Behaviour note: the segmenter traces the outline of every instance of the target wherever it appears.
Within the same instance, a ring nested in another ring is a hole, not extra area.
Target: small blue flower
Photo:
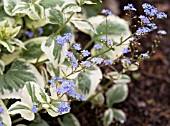
[[[141,54],[141,56],[146,58],[149,57],[148,53],[145,53]]]
[[[107,9],[103,9],[101,12],[101,14],[109,15],[113,15],[111,11]]]
[[[125,53],[123,54],[129,53],[129,49],[127,48],[123,48],[122,52]]]
[[[36,106],[33,106],[31,110],[33,113],[37,113],[38,109]]]
[[[134,8],[133,4],[129,4],[126,6],[124,6],[124,10],[127,10],[136,11],[136,8]]]
[[[146,24],[150,23],[150,21],[146,16],[140,15],[139,18],[141,19],[142,23]]]
[[[85,50],[81,51],[81,52],[84,58],[85,57],[86,57],[90,55],[90,52],[88,50]]]
[[[56,86],[56,82],[55,84],[54,80],[48,80],[48,81],[52,86]]]
[[[145,3],[142,5],[143,9],[152,9],[154,7],[150,5],[151,4]]]
[[[57,44],[59,44],[63,46],[64,46],[65,42],[64,38],[63,37],[59,35],[59,36],[56,37]]]
[[[4,108],[0,107],[0,114],[4,114]]]
[[[112,45],[113,43],[113,41],[109,39],[107,42],[107,45]]]
[[[81,49],[81,45],[79,44],[74,44],[73,47],[74,49],[80,51]]]
[[[124,120],[120,120],[120,123],[123,124],[126,122]]]
[[[76,59],[76,58],[73,53],[68,51],[66,55],[68,57],[72,60],[71,61],[73,68],[77,68],[78,67],[78,63]]]
[[[59,108],[58,106],[58,111],[61,115],[63,112],[67,112],[72,108],[64,102],[61,102]]]
[[[99,50],[103,47],[99,44],[95,44],[94,47],[95,49]]]
[[[124,64],[125,63],[131,64],[131,62],[129,58],[126,58],[121,60]]]
[[[158,12],[157,14],[157,18],[160,19],[167,18],[167,14],[166,14],[163,12]]]
[[[109,59],[108,59],[104,61],[104,65],[109,65],[113,64],[113,61]]]
[[[72,34],[70,33],[65,33],[63,37],[59,35],[56,37],[57,44],[59,44],[63,46],[65,43],[68,43],[72,36]]]
[[[26,30],[25,33],[26,34],[28,38],[32,38],[34,36],[34,32],[33,32]]]
[[[151,23],[147,24],[147,26],[152,27],[150,28],[154,30],[158,28],[155,23]]]
[[[62,78],[58,77],[57,77],[54,79],[61,83],[63,82]]]
[[[143,34],[151,32],[151,29],[147,27],[141,27],[143,28],[138,28],[136,32],[136,35],[143,35]]]
[[[40,37],[43,33],[43,28],[40,27],[38,28],[39,34]]]
[[[160,30],[156,33],[163,35],[166,35],[168,33],[164,30]]]
[[[97,57],[94,58],[91,60],[93,63],[100,64],[103,62],[103,58],[95,58]]]
[[[67,42],[71,39],[72,35],[71,33],[65,33],[63,37],[64,37],[64,38]]]
[[[0,126],[3,126],[3,124],[1,120],[0,122]]]
[[[80,64],[87,67],[91,67],[93,64],[91,62],[87,61],[81,61],[81,63]]]

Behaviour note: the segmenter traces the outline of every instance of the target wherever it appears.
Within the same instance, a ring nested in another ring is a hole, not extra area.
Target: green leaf
[[[63,4],[62,8],[62,12],[66,13],[73,12],[80,12],[81,11],[81,7],[80,7],[75,3],[71,2],[67,2]]]
[[[32,102],[34,102],[38,103],[38,101],[35,95],[35,86],[29,82],[26,82],[26,84],[27,90],[30,96],[31,96]]]
[[[28,126],[49,126],[49,124],[45,121],[41,119],[41,121],[37,122],[33,122]]]
[[[125,114],[122,110],[118,109],[114,109],[116,108],[113,109],[114,117],[115,118],[120,121],[124,120],[123,121],[125,122],[126,120],[126,116]]]
[[[54,8],[50,8],[47,12],[47,17],[52,24],[57,24],[61,26],[64,22],[64,20],[65,20],[62,12],[58,9]]]
[[[28,61],[32,63],[36,63],[37,60],[40,62],[48,58],[43,54],[45,53],[41,50],[41,46],[42,42],[47,40],[47,37],[37,37],[39,38],[34,38],[29,40],[25,42],[24,41],[24,45],[26,49],[27,50],[23,49],[22,50],[20,54],[21,57]]]
[[[124,74],[121,74],[117,72],[109,72],[108,74],[107,72],[106,78],[111,79],[112,79],[114,83],[121,84],[125,84],[130,82],[131,80],[131,79],[128,75]]]
[[[50,39],[47,39],[47,41],[44,41],[41,46],[42,51],[45,52],[46,55],[50,61],[55,67],[58,66],[58,65],[63,63],[66,57],[66,53],[68,49],[67,44],[64,45],[64,46],[57,44],[56,43],[53,38],[53,41],[52,38],[48,38]]]
[[[107,106],[110,107],[113,105],[113,104],[122,102],[127,98],[128,94],[128,88],[127,84],[116,84],[112,86],[106,93],[106,98]]]
[[[43,80],[41,76],[34,66],[30,64],[20,60],[16,60],[18,61],[14,61],[11,67],[4,75],[0,75],[0,91],[2,95],[2,98],[18,98],[20,97],[19,90],[23,88],[23,87],[27,81],[31,81],[36,82],[43,87],[44,83],[42,80]]]
[[[41,0],[41,2],[39,4],[43,6],[45,8],[49,8],[56,7],[56,5],[62,6],[65,1],[63,0],[50,0],[50,2],[46,0]]]
[[[89,22],[89,21],[76,18],[77,19],[73,19],[72,18],[71,23],[73,23],[76,28],[81,31],[87,34],[92,33],[97,34],[97,33],[91,22]]]
[[[15,7],[17,3],[17,0],[3,0],[4,4],[4,9],[7,14],[11,16],[12,16],[12,12]]]
[[[62,122],[61,121],[59,122],[61,126],[80,126],[80,124],[77,118],[72,114],[68,114],[64,116]]]
[[[103,123],[104,126],[108,126],[112,123],[114,115],[112,109],[110,108],[108,109],[104,112]]]
[[[91,85],[91,81],[87,74],[83,72],[84,73],[80,73],[78,76],[78,84],[79,88],[84,94],[88,94],[90,90]]]
[[[79,86],[78,80],[80,81],[80,78],[78,77],[81,77],[82,79],[82,76],[81,76],[77,77],[76,80],[77,78],[78,87],[79,91],[84,95],[85,99],[85,100],[89,98],[90,96],[94,94],[96,89],[100,82],[102,78],[102,73],[99,67],[95,66],[94,65],[93,69],[89,70],[88,68],[86,71],[79,73],[80,75],[83,74],[83,77],[84,78],[86,79],[86,80],[81,80],[83,82],[84,86],[84,87],[83,87]],[[90,80],[87,81],[87,80],[87,75]],[[82,90],[85,91],[87,92],[83,92],[82,93],[82,91]],[[85,78],[84,75],[85,75],[86,75]],[[82,88],[86,88],[84,89]],[[85,81],[85,84],[84,82]],[[89,86],[91,87],[88,87]]]
[[[3,61],[1,59],[0,61],[0,75],[3,74],[3,73],[5,69],[5,65]]]
[[[16,48],[7,42],[3,41],[0,40],[0,44],[4,46],[6,48],[7,48],[8,51],[12,53],[15,49]]]
[[[13,115],[16,114],[21,114],[21,118],[22,116],[25,120],[26,119],[30,121],[34,119],[35,117],[34,113],[32,112],[30,106],[28,104],[18,101],[16,102],[9,107],[8,112],[8,113]]]

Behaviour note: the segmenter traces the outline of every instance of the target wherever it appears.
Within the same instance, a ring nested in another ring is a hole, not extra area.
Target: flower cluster
[[[101,12],[101,14],[103,14],[107,16],[109,15],[113,15],[111,11],[107,9],[103,9]]]
[[[67,94],[68,95],[71,97],[76,99],[77,100],[84,100],[84,96],[80,94],[76,93],[74,88],[75,84],[73,80],[63,80],[63,79],[58,77],[54,77],[57,82],[57,86],[56,93],[59,95]],[[50,82],[52,81],[51,79]]]
[[[134,8],[133,4],[129,4],[126,6],[124,6],[124,10],[127,10],[136,11],[136,8]]]
[[[61,102],[59,108],[58,106],[58,111],[61,115],[63,112],[66,112],[70,110],[71,109],[70,105],[66,104],[65,102]]]
[[[144,3],[142,6],[143,10],[144,8],[144,14],[145,12],[146,16],[142,15],[139,16],[139,18],[141,21],[141,27],[138,28],[136,32],[136,35],[139,36],[143,35],[152,31],[156,29],[157,29],[157,28],[156,24],[151,21],[154,21],[152,20],[156,18],[158,19],[162,19],[167,18],[167,14],[166,14],[163,12],[158,12],[157,8],[156,8],[153,6],[147,3]]]
[[[65,43],[68,43],[72,36],[72,34],[70,33],[65,33],[64,36],[62,36],[58,35],[56,38],[56,43],[60,45],[64,46]]]

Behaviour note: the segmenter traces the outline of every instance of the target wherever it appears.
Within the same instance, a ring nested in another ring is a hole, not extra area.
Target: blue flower
[[[3,126],[3,124],[1,120],[0,122],[0,126]]]
[[[157,8],[154,8],[156,7],[149,5],[151,4],[146,3],[145,2],[142,6],[146,15],[148,15],[152,17],[156,15],[158,12]]]
[[[99,44],[95,44],[94,47],[95,49],[99,50],[103,47]]]
[[[85,57],[86,57],[90,55],[90,52],[88,50],[85,50],[81,51],[81,52],[84,58]]]
[[[62,78],[58,77],[55,77],[55,81],[56,80],[61,83],[63,82]]]
[[[121,60],[124,64],[125,63],[131,64],[131,62],[129,58],[126,58]]]
[[[148,53],[145,53],[141,54],[141,56],[146,58],[149,57]]]
[[[108,59],[104,61],[104,65],[109,65],[113,64],[113,61],[109,59]]]
[[[33,106],[31,110],[34,114],[35,113],[38,111],[38,108],[35,106]]]
[[[133,4],[129,4],[126,6],[124,6],[124,10],[127,10],[136,11],[136,8],[134,8]]]
[[[43,33],[43,28],[40,27],[38,28],[39,34],[40,37]]]
[[[33,32],[26,30],[25,33],[26,34],[28,38],[32,38],[34,36],[34,32]]]
[[[101,14],[109,15],[113,15],[111,11],[107,9],[103,9],[101,12]]]
[[[120,120],[120,123],[123,124],[126,122],[124,120]]]
[[[64,36],[64,38],[67,42],[71,39],[72,35],[71,33],[65,33]]]
[[[129,49],[127,48],[123,48],[122,52],[125,54],[129,52]]]
[[[66,56],[70,58],[71,60],[71,61],[73,68],[77,68],[78,67],[78,63],[76,59],[76,58],[72,52],[67,52]]]
[[[106,41],[106,36],[102,36],[101,39],[102,41]]]
[[[150,5],[151,4],[145,3],[142,5],[143,9],[152,9],[154,7]]]
[[[61,36],[60,35],[56,37],[57,44],[59,44],[63,46],[64,46],[65,42],[65,39]]]
[[[147,26],[152,27],[150,28],[154,30],[158,28],[155,23],[151,23],[147,24]]]
[[[141,27],[143,28],[138,28],[136,32],[136,35],[143,35],[143,34],[151,32],[151,31],[152,30],[147,27]]]
[[[81,61],[81,63],[80,64],[87,67],[91,67],[93,64],[89,61]]]
[[[74,49],[79,51],[80,49],[81,51],[81,45],[79,44],[74,44],[73,47]]]
[[[112,45],[113,43],[113,41],[109,39],[107,42],[107,45]]]
[[[65,33],[63,37],[59,35],[56,37],[57,44],[59,44],[63,46],[65,43],[68,43],[72,36],[72,34],[70,33]]]
[[[140,15],[139,18],[141,19],[142,23],[146,24],[150,23],[150,21],[146,16]]]
[[[0,107],[0,114],[4,114],[4,108]]]
[[[157,14],[157,18],[160,19],[167,18],[167,14],[166,14],[163,12],[158,12]]]
[[[168,33],[164,30],[160,30],[156,33],[163,35],[166,35]]]
[[[59,108],[58,106],[58,111],[61,115],[63,112],[67,112],[72,108],[64,102],[61,102]]]
[[[56,82],[55,84],[54,80],[48,80],[48,81],[52,86],[56,86]]]
[[[91,60],[93,63],[100,64],[103,62],[103,58],[95,58],[97,57],[94,58]]]

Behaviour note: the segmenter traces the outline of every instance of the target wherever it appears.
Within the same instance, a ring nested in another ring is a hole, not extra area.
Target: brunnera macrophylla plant
[[[44,126],[48,126],[48,120],[41,120],[41,113],[46,113],[53,117],[58,117],[60,125],[71,123],[76,126],[81,126],[77,119],[73,114],[68,114],[63,117],[63,121],[57,116],[70,112],[70,103],[73,101],[84,101],[82,105],[90,102],[94,105],[102,106],[106,103],[106,110],[103,115],[103,126],[109,126],[115,119],[123,124],[126,120],[125,113],[119,109],[113,108],[113,105],[124,101],[128,94],[128,88],[127,83],[130,83],[130,77],[124,72],[137,70],[140,61],[149,57],[154,51],[162,35],[166,35],[166,31],[159,29],[153,20],[168,18],[164,12],[159,12],[156,8],[149,4],[145,3],[142,6],[145,15],[141,15],[138,17],[132,17],[131,13],[137,11],[131,3],[123,8],[132,19],[138,18],[139,22],[136,32],[132,33],[129,29],[128,23],[124,20],[112,14],[111,10],[103,9],[100,14],[93,17],[87,17],[84,11],[82,11],[85,4],[90,5],[96,3],[86,0],[53,0],[49,1],[43,0],[4,0],[0,5],[0,37],[0,93],[1,97],[0,104],[0,126],[9,126],[19,124],[22,119],[32,121],[26,125],[34,125],[35,123]],[[152,47],[151,51],[144,52],[140,54],[137,54],[136,46],[140,45],[137,41],[142,37],[158,29],[156,40]],[[76,41],[78,30],[90,36],[91,40],[83,46],[81,42]],[[10,115],[20,114],[21,118],[11,121]],[[101,67],[110,67],[110,73],[102,73]],[[119,72],[114,66],[115,63],[119,63],[123,69]],[[103,78],[108,80],[107,84],[100,84]],[[6,102],[12,99],[13,103]],[[99,91],[96,87],[101,87]],[[6,108],[7,105],[11,107]]]

